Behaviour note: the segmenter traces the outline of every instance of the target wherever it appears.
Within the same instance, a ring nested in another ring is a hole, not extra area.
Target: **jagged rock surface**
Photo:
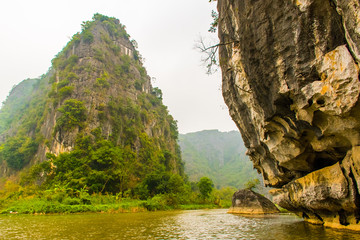
[[[278,213],[279,211],[275,205],[268,199],[257,193],[249,189],[241,189],[239,190],[233,194],[232,201],[232,205],[230,209],[229,208],[228,213],[247,214],[267,214]]]
[[[249,156],[257,170],[262,173],[266,185],[279,188],[273,191],[275,201],[284,207],[297,213],[310,221],[336,227],[360,230],[360,197],[359,193],[360,171],[359,153],[360,137],[359,81],[360,45],[360,11],[359,0],[305,0],[283,1],[279,0],[251,1],[218,0],[219,15],[220,63],[223,75],[223,95],[231,116],[240,130]]]

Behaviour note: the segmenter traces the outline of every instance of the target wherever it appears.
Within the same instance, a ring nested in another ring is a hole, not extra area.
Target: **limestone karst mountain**
[[[87,21],[82,24],[82,32],[74,35],[71,40],[52,61],[52,66],[48,72],[38,79],[23,81],[13,89],[0,111],[0,176],[5,177],[16,174],[20,171],[28,171],[29,181],[45,181],[46,176],[58,172],[55,178],[78,188],[86,185],[94,191],[106,191],[113,192],[124,191],[135,186],[146,175],[154,171],[163,171],[183,175],[183,166],[177,141],[178,132],[176,123],[162,102],[162,94],[160,89],[152,87],[150,78],[142,64],[140,55],[136,48],[136,42],[132,40],[119,20],[99,14],[95,14],[92,21]]]
[[[359,0],[320,0],[288,1],[274,0],[256,1],[244,0],[240,1],[218,0],[219,19],[220,61],[223,77],[223,95],[233,119],[239,128],[250,158],[254,165],[263,176],[265,184],[279,189],[273,191],[274,199],[280,206],[295,212],[309,221],[336,227],[360,230],[360,156],[359,148],[360,142],[359,97],[360,85],[359,81],[360,45],[360,11]]]

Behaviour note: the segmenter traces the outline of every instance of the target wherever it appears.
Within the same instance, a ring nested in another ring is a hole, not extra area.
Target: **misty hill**
[[[242,188],[247,181],[260,176],[257,173],[253,168],[252,163],[245,154],[246,150],[245,146],[243,144],[240,133],[236,131],[226,132],[220,132],[217,130],[205,130],[203,131],[179,135],[179,142],[182,153],[182,158],[185,163],[185,171],[191,181],[197,181],[203,176],[207,176],[211,178],[218,189],[225,186],[231,186],[237,188]]]
[[[10,92],[9,95],[0,110],[0,135],[5,131],[14,120],[14,118],[28,107],[27,104],[31,98],[30,96],[34,89],[34,85],[40,80],[38,79],[26,79],[19,84],[14,86]]]

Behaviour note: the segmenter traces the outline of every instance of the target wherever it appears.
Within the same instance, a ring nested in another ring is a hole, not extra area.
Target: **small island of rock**
[[[280,212],[276,206],[268,199],[258,193],[255,192],[249,189],[241,189],[234,193],[234,194],[232,198],[232,205],[228,211],[228,213],[247,214],[263,214],[278,213]]]

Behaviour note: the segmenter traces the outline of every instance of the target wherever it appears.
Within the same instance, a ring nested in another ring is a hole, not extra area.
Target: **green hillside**
[[[26,79],[19,84],[13,87],[8,97],[4,103],[0,110],[0,135],[7,129],[12,122],[14,122],[16,117],[21,117],[23,111],[29,107],[28,102],[31,98],[31,94],[36,86],[40,79]]]
[[[246,150],[245,146],[243,144],[240,133],[236,131],[226,132],[220,132],[217,130],[207,130],[203,131],[185,134],[180,134],[179,141],[182,153],[182,158],[185,163],[185,171],[191,181],[197,181],[203,176],[207,176],[211,178],[217,188],[228,186],[231,186],[237,188],[242,188],[246,182],[252,179],[261,177],[260,176],[255,169],[254,171],[252,163],[245,154]]]

